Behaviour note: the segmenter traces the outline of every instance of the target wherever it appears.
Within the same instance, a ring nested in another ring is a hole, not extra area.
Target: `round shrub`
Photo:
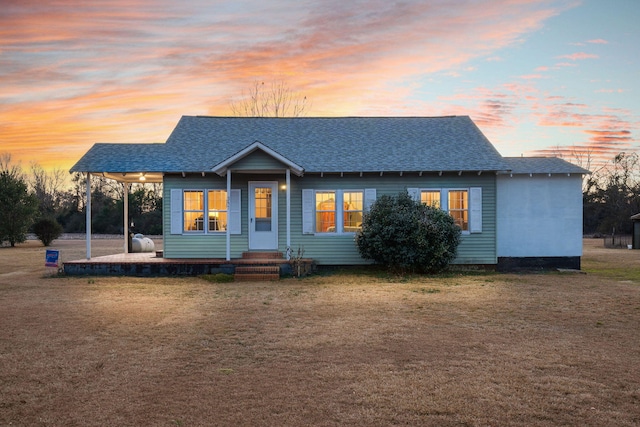
[[[396,196],[380,196],[363,219],[362,228],[356,235],[356,242],[360,255],[397,272],[415,272],[434,273],[444,270],[455,257],[460,239],[461,231],[449,214],[437,208],[427,206],[412,199],[405,190]]]
[[[38,239],[42,242],[44,246],[48,246],[63,233],[63,227],[54,219],[45,217],[38,220],[33,226],[33,230]]]

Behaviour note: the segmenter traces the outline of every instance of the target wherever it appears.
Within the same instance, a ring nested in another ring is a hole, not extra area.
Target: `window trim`
[[[340,216],[338,207],[341,206],[339,202],[341,198],[342,194],[339,194],[339,190],[335,190],[314,190],[313,213],[313,226],[314,234],[331,235],[335,235],[340,234],[342,228],[339,224],[339,220]],[[317,219],[319,214],[325,213],[329,214],[333,213],[334,217],[334,231],[318,231],[318,221]],[[321,193],[329,194],[333,193],[334,197],[334,210],[318,210],[317,196]]]
[[[344,227],[344,216],[345,212],[344,207],[344,193],[347,192],[353,193],[358,192],[362,193],[363,207],[362,213],[364,214],[365,201],[364,203],[365,193],[365,189],[314,189],[313,192],[314,196],[313,217],[313,225],[314,235],[323,236],[350,235],[355,235],[356,231],[345,231]],[[318,210],[315,202],[317,193],[329,193],[331,192],[335,193],[335,210],[333,211],[335,214],[335,231],[328,231],[324,232],[318,231],[316,227],[317,223],[317,216]]]
[[[207,227],[204,234],[226,234],[229,227],[229,196],[226,189],[207,189],[205,194],[206,194],[205,202],[207,219],[206,223]],[[209,210],[209,192],[221,192],[225,193],[225,197],[226,205],[224,210]],[[226,222],[224,230],[215,230],[211,231],[209,228],[210,221],[211,221],[209,216],[211,212],[226,213]]]
[[[226,188],[183,188],[179,189],[172,189],[171,205],[171,234],[190,235],[226,235],[227,230],[210,230],[208,217],[209,213],[209,192],[214,191],[227,192]],[[199,192],[203,193],[203,210],[186,210],[184,204],[185,192]],[[185,227],[185,212],[198,212],[203,214],[203,230],[187,230]],[[217,212],[225,212],[227,215],[226,227],[229,228],[231,226],[229,193],[226,196],[227,203],[226,210],[217,210]],[[175,232],[177,231],[178,220],[180,224],[180,232]],[[230,234],[235,234],[232,229]]]
[[[207,204],[206,195],[207,190],[203,189],[182,189],[182,232],[185,234],[206,234],[206,224],[205,217]],[[202,209],[186,209],[185,198],[187,192],[192,193],[202,193]],[[194,229],[190,230],[186,229],[186,225],[185,216],[188,213],[202,213],[202,230],[198,229]]]
[[[330,189],[302,189],[302,233],[306,235],[325,236],[353,236],[358,231],[344,231],[344,192],[360,192],[362,195],[362,214],[364,215],[375,201],[377,192],[375,188],[332,188]],[[317,210],[316,209],[316,193],[334,192],[336,199],[335,221],[336,231],[328,232],[320,232],[316,231]],[[348,211],[350,212],[360,212],[359,211]]]
[[[467,218],[468,230],[461,230],[463,235],[476,234],[482,233],[482,221],[483,206],[482,187],[471,187],[462,187],[442,188],[438,189],[429,187],[425,188],[411,188],[407,189],[408,193],[417,201],[421,201],[421,196],[423,191],[440,191],[440,208],[449,214],[451,214],[449,207],[449,191],[467,191]]]
[[[357,230],[351,231],[346,231],[345,228],[346,227],[344,223],[345,215],[352,213],[360,213],[362,219],[364,215],[365,209],[365,190],[359,190],[361,189],[353,190],[347,189],[342,191],[342,202],[340,205],[342,209],[342,213],[340,216],[341,228],[344,234],[353,234],[357,232]],[[361,193],[361,209],[345,209],[344,193]],[[361,230],[362,223],[361,221],[360,226]]]
[[[467,204],[466,209],[455,209],[456,212],[465,212],[466,210],[467,216],[467,230],[461,229],[462,234],[470,234],[470,214],[471,210],[470,205],[470,188],[447,188],[446,198],[447,202],[447,213],[453,218],[449,204],[449,197],[451,192],[462,192],[462,191],[466,192],[466,200]]]

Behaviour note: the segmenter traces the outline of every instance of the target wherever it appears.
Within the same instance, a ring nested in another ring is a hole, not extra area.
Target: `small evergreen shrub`
[[[35,234],[45,247],[49,246],[49,245],[63,233],[63,228],[55,219],[46,217],[38,220],[33,226],[33,230]]]
[[[399,273],[417,272],[428,273],[436,273],[444,270],[455,257],[460,239],[461,231],[450,215],[440,209],[428,206],[412,199],[405,190],[396,196],[381,196],[371,207],[370,211],[364,216],[362,228],[356,235],[356,242],[360,255]]]

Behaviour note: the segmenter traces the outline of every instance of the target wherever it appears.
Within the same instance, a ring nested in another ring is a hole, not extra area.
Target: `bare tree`
[[[595,160],[592,148],[578,148],[574,146],[571,151],[572,162],[577,165],[591,172],[591,174],[584,175],[582,188],[583,194],[590,191],[593,187],[595,177],[599,176],[605,165]]]
[[[0,173],[5,173],[14,178],[20,179],[24,179],[24,174],[20,164],[12,164],[12,157],[10,153],[5,152],[0,155]]]
[[[49,215],[53,215],[59,210],[63,191],[66,184],[66,173],[61,169],[55,169],[49,172],[45,171],[39,164],[32,162],[31,167],[30,185],[33,191],[40,203],[40,213],[42,216]]]
[[[303,96],[292,90],[284,81],[280,80],[267,85],[263,82],[255,82],[246,95],[240,100],[231,104],[231,111],[234,116],[243,117],[298,117],[303,116],[307,113],[310,106],[306,96]]]

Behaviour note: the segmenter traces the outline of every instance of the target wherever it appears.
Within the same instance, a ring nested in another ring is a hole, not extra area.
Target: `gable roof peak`
[[[302,176],[304,172],[304,168],[298,165],[279,153],[257,140],[256,141],[220,162],[212,167],[211,170],[219,175],[224,176],[231,165],[251,154],[257,151],[261,151],[287,166],[292,172],[298,176]]]

